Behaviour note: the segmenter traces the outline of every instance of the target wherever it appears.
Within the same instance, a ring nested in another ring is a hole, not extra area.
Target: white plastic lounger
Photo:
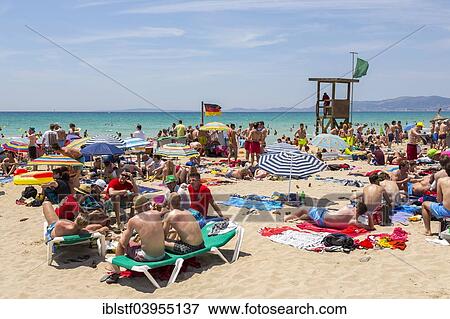
[[[47,261],[48,265],[51,265],[53,258],[53,250],[55,246],[69,246],[89,243],[89,244],[93,241],[97,241],[97,248],[99,256],[104,258],[106,253],[106,247],[105,236],[97,232],[93,232],[95,233],[91,233],[84,235],[72,235],[68,236],[56,237],[51,240],[47,242]],[[47,222],[44,222],[44,241],[47,240],[45,234],[47,230],[47,226],[48,226]]]

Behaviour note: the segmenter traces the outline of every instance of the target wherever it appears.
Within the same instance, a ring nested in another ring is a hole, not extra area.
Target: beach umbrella
[[[286,143],[276,143],[266,147],[265,150],[267,153],[271,153],[288,152],[294,152],[300,153],[300,151],[293,145]]]
[[[404,128],[405,131],[409,131],[410,130],[414,127],[416,126],[415,122],[414,124],[407,124]]]
[[[122,154],[125,152],[124,151],[113,145],[105,143],[96,143],[87,146],[82,149],[81,153],[86,156],[108,155],[113,155]]]
[[[125,148],[136,148],[149,146],[151,144],[150,142],[140,138],[130,138],[124,140],[125,144]]]
[[[218,122],[211,122],[206,124],[201,127],[200,128],[201,131],[225,131],[229,129],[225,124]]]
[[[80,148],[85,145],[89,138],[78,138],[80,139],[75,139],[71,141],[67,146],[66,144],[66,148]]]
[[[171,143],[161,146],[157,149],[155,154],[158,155],[166,157],[176,158],[189,157],[198,156],[199,154],[196,150],[192,148],[188,145],[186,145],[178,143]]]
[[[83,163],[80,162],[70,157],[65,156],[61,155],[44,155],[34,160],[27,163],[29,165],[39,165],[60,166],[70,166],[74,167],[79,166],[83,166]]]
[[[315,146],[321,149],[332,150],[343,150],[349,147],[349,146],[346,141],[345,141],[340,137],[336,135],[328,134],[320,134],[315,137],[311,140],[311,145]]]
[[[281,152],[279,153],[271,153],[261,156],[258,163],[260,168],[274,175],[289,177],[289,194],[291,187],[291,180],[293,176],[303,178],[322,171],[327,168],[327,165],[312,155],[305,153],[300,154],[287,152]]]
[[[82,138],[78,135],[76,134],[68,134],[66,137],[66,141],[70,141],[70,142],[74,140],[75,140]]]
[[[26,143],[21,142],[17,141],[10,141],[3,144],[2,147],[5,151],[10,151],[16,153],[27,153],[28,151],[28,144]]]
[[[113,145],[119,148],[123,148],[125,147],[125,143],[122,139],[112,135],[97,135],[87,140],[85,144],[89,145],[97,143],[106,143],[112,145]]]

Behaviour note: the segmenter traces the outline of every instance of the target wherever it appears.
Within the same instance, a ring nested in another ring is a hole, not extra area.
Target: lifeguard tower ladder
[[[338,120],[345,123],[349,123],[351,111],[350,107],[351,101],[351,97],[352,83],[357,83],[360,81],[356,79],[336,78],[309,78],[309,81],[313,81],[317,82],[316,111],[316,135],[320,133],[327,133],[328,129],[338,127]],[[321,84],[326,84],[331,85],[331,95],[329,100],[323,100],[321,94]],[[347,85],[346,92],[346,98],[342,99],[336,99],[336,84],[341,85]]]

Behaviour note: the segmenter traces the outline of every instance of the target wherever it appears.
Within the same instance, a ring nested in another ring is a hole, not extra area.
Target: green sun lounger
[[[239,226],[235,229],[227,233],[214,236],[208,236],[208,233],[214,224],[212,223],[206,225],[202,230],[205,248],[196,251],[188,254],[180,255],[167,252],[165,257],[163,260],[154,262],[138,262],[126,256],[118,256],[106,259],[114,266],[122,267],[126,269],[138,272],[142,272],[156,288],[162,288],[150,273],[149,270],[169,265],[173,265],[175,266],[168,281],[167,286],[175,282],[183,264],[184,260],[207,253],[217,254],[221,259],[228,263],[230,263],[223,255],[220,251],[219,248],[227,244],[232,238],[236,237],[236,242],[234,252],[231,263],[235,262],[238,258],[243,239],[244,229]]]
[[[50,266],[53,260],[54,247],[61,246],[68,246],[84,244],[89,243],[89,244],[96,240],[97,243],[98,255],[104,258],[106,253],[106,247],[105,236],[97,232],[92,233],[79,235],[72,235],[68,236],[56,237],[51,240],[47,242],[47,262]],[[45,235],[47,228],[48,224],[44,221],[44,242],[46,239]]]

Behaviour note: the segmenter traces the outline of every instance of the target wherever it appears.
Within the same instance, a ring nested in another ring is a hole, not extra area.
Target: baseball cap
[[[173,175],[168,175],[165,180],[164,183],[167,184],[174,182],[175,183],[177,182],[176,177]]]
[[[424,127],[424,126],[423,122],[418,122],[417,121],[416,126]]]
[[[94,186],[95,185],[101,188],[102,189],[106,189],[104,188],[108,185],[107,184],[104,180],[100,179],[98,179],[94,182]]]

